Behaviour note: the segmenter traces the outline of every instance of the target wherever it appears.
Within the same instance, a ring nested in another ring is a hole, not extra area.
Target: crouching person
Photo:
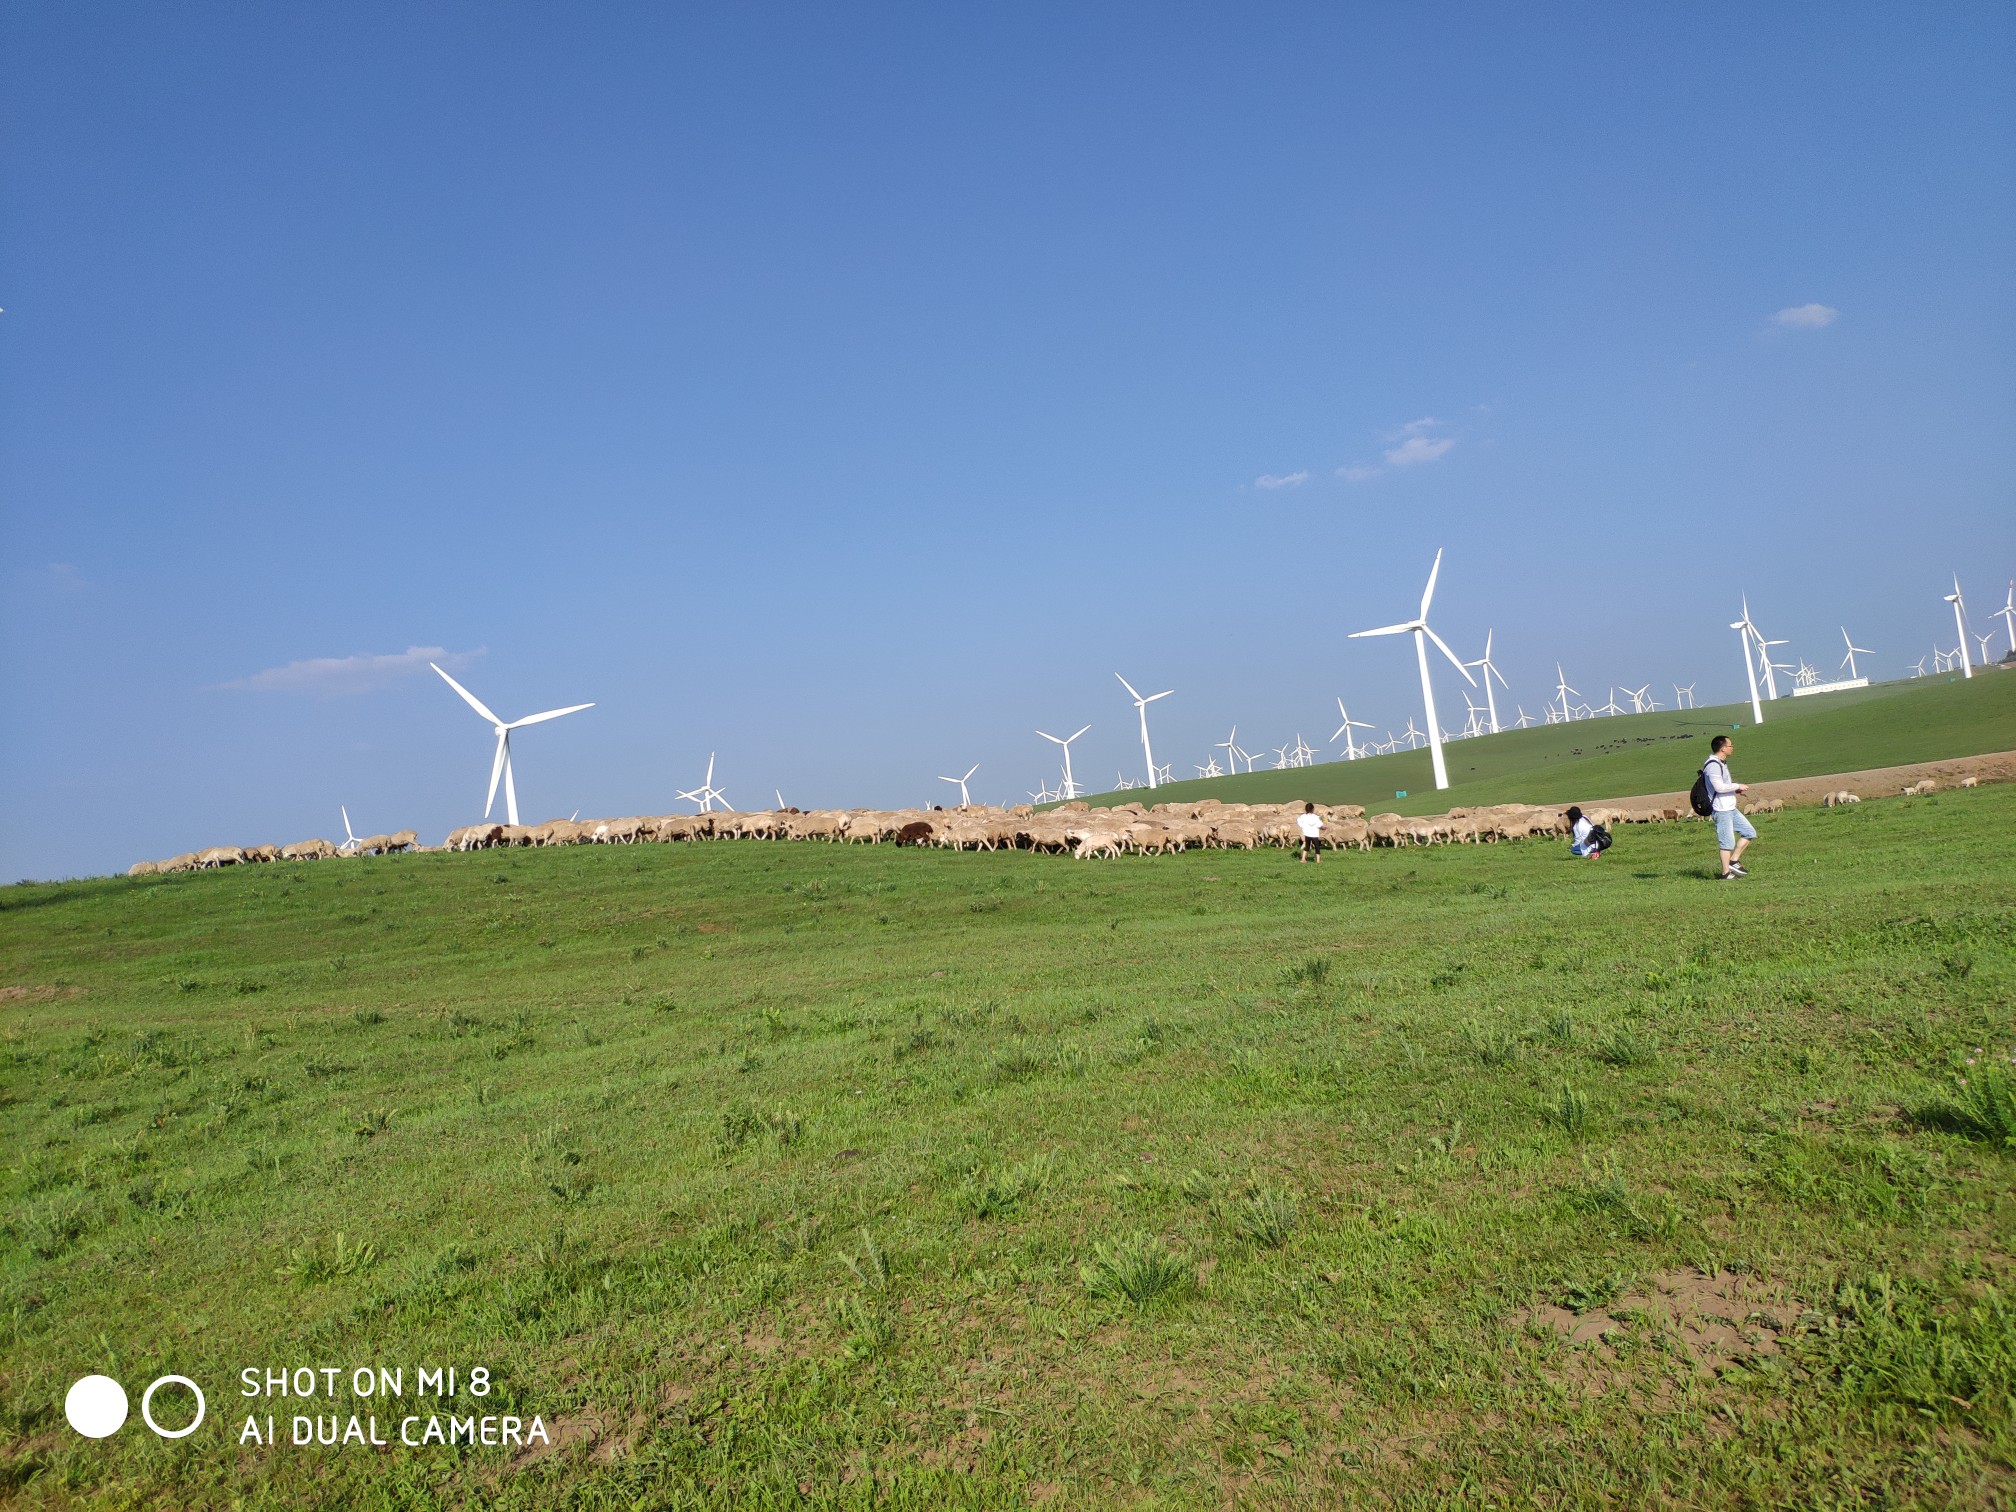
[[[1571,855],[1580,858],[1599,858],[1612,842],[1608,829],[1588,818],[1578,806],[1572,806],[1565,812],[1571,826]]]

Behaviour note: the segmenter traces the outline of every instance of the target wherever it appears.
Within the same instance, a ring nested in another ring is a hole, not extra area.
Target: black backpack
[[[1711,816],[1713,809],[1713,795],[1707,778],[1704,764],[1695,781],[1689,795],[1690,806],[1697,816],[1706,817]]]
[[[1589,847],[1600,853],[1610,848],[1612,844],[1612,837],[1606,826],[1596,824],[1591,827],[1587,843]]]

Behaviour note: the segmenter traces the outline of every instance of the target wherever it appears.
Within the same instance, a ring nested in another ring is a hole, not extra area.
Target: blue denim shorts
[[[1733,850],[1738,836],[1754,840],[1757,833],[1747,817],[1734,808],[1727,810],[1718,810],[1713,815],[1719,850]]]

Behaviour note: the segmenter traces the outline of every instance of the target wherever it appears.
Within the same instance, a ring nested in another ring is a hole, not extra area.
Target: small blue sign
[[[1408,794],[1406,790],[1400,790],[1395,793],[1396,799],[1403,799],[1407,798]]]

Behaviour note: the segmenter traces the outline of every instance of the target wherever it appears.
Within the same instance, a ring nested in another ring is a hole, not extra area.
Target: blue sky
[[[525,814],[667,812],[718,750],[717,782],[741,805],[919,803],[977,760],[976,798],[1020,800],[1054,770],[1035,729],[1095,728],[1077,747],[1080,779],[1140,774],[1134,718],[1113,671],[1154,692],[1158,755],[1186,776],[1234,721],[1255,746],[1328,735],[1338,694],[1383,727],[1420,714],[1405,644],[1343,637],[1410,614],[1436,548],[1447,548],[1434,621],[1469,656],[1491,627],[1516,700],[1537,707],[1560,658],[1577,687],[1694,681],[1704,702],[1741,691],[1730,620],[1744,591],[1765,630],[1830,668],[1846,623],[1886,677],[1953,634],[1941,594],[1957,569],[1981,631],[2016,570],[2016,318],[2008,250],[2016,241],[2016,13],[2003,6],[920,6],[20,5],[0,67],[0,527],[4,527],[0,876],[88,874],[202,844],[340,834],[339,801],[363,827],[440,833],[480,812],[491,736],[410,651],[438,647],[505,717],[594,700],[513,744]]]

